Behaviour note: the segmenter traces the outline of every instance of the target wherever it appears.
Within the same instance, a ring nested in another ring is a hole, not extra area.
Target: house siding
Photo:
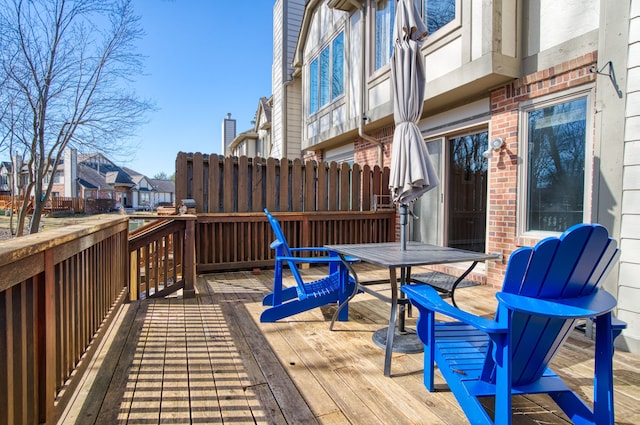
[[[620,300],[615,314],[630,325],[618,341],[634,352],[640,352],[640,281],[634,277],[640,274],[640,97],[640,0],[587,0],[489,1],[459,0],[455,19],[426,40],[422,50],[426,66],[426,90],[423,117],[418,124],[425,140],[440,144],[441,194],[440,214],[447,214],[447,192],[447,150],[450,139],[473,132],[486,132],[489,140],[502,137],[507,143],[500,152],[490,152],[487,176],[486,251],[502,253],[504,261],[487,263],[485,270],[487,284],[501,286],[508,256],[520,246],[532,246],[544,236],[523,231],[519,216],[525,207],[520,198],[524,135],[521,122],[524,107],[579,92],[589,98],[586,143],[584,220],[603,224],[621,245],[621,259],[603,286]],[[302,149],[306,149],[305,159],[322,159],[326,153],[352,143],[355,163],[389,166],[394,126],[389,67],[373,71],[370,64],[374,33],[371,2],[365,2],[366,13],[354,8],[349,12],[329,11],[326,1],[309,2],[314,11],[305,11],[298,49],[300,86],[302,93],[300,121]],[[345,98],[323,107],[316,115],[307,116],[308,64],[342,25],[345,31]],[[357,136],[360,114],[367,116],[365,131],[376,143]],[[437,222],[438,242],[446,235],[446,216]],[[360,35],[362,21],[366,27],[364,41]],[[380,144],[383,158],[377,157]]]
[[[300,156],[301,108],[299,84],[292,84],[293,62],[305,5],[305,0],[277,0],[274,6],[273,25],[273,46],[272,89],[273,102],[272,117],[272,146],[269,156],[276,158],[288,157],[292,158]]]
[[[284,104],[283,99],[283,93],[284,89],[283,82],[283,72],[282,63],[285,63],[287,58],[284,54],[283,46],[284,28],[284,17],[283,10],[286,0],[277,0],[274,6],[273,19],[273,53],[272,76],[272,94],[273,98],[272,121],[272,145],[269,151],[269,156],[280,159],[283,155],[282,148],[283,132],[282,121],[284,116],[282,109]]]
[[[633,352],[640,352],[640,281],[638,277],[640,273],[640,111],[638,107],[638,96],[640,96],[640,0],[633,0],[630,4],[628,43],[628,55],[626,67],[626,108],[624,132],[624,144],[622,190],[622,217],[620,227],[621,254],[618,293],[618,317],[628,323],[628,327],[624,334],[625,340]]]
[[[295,158],[299,157],[302,149],[301,141],[302,139],[302,128],[299,123],[303,121],[302,111],[303,109],[301,89],[301,82],[296,80],[286,87],[287,104],[286,125],[287,154],[286,155],[287,158]]]

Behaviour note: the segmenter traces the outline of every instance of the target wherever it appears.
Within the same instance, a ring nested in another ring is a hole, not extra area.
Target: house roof
[[[171,180],[153,179],[149,179],[154,189],[158,192],[170,193],[174,193],[175,191],[175,182]]]
[[[114,186],[135,186],[135,182],[131,179],[129,175],[121,169],[117,169],[115,170],[110,170],[105,173],[105,177],[107,184]]]
[[[146,178],[144,175],[134,170],[127,167],[121,167],[121,168],[130,178],[135,184],[139,184],[142,180]]]
[[[78,163],[77,169],[77,173],[78,179],[79,184],[86,188],[91,189],[111,189],[106,181],[105,176],[101,175],[98,171],[91,167],[83,163]]]
[[[271,122],[272,116],[272,107],[270,102],[268,98],[264,97],[261,97],[259,103],[260,107],[263,111],[265,116],[266,121]]]
[[[234,148],[241,144],[243,141],[248,140],[254,140],[258,139],[258,133],[256,133],[253,129],[241,133],[235,137],[228,147],[233,148]]]
[[[78,178],[78,183],[83,187],[87,189],[99,189],[101,188],[81,178]]]

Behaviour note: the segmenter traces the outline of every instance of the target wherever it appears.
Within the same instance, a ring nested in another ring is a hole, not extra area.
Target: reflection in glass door
[[[488,148],[488,133],[484,131],[477,133],[449,138],[449,162],[447,182],[447,212],[446,245],[452,247],[480,252],[485,252],[486,232],[487,179],[488,160],[481,155]]]
[[[443,186],[441,165],[444,139],[440,138],[427,141],[427,148],[431,162],[440,181],[436,187],[422,195],[413,206],[413,211],[417,219],[408,219],[412,229],[412,240],[441,246],[443,242],[442,233],[443,224],[442,215],[442,196]]]

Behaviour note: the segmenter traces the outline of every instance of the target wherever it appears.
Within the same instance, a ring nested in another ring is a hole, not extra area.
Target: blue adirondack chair
[[[266,209],[264,209],[276,238],[270,247],[276,251],[273,291],[263,298],[263,305],[268,307],[261,314],[260,322],[272,322],[318,307],[334,303],[340,306],[348,300],[355,290],[356,286],[354,280],[350,278],[347,267],[335,252],[322,248],[290,248],[283,233],[278,220]],[[305,282],[296,265],[303,263],[316,265],[329,264],[328,275],[316,281]],[[287,287],[283,286],[283,270],[286,264],[296,282],[296,286]],[[348,304],[337,311],[339,321],[348,321]],[[300,253],[308,254],[316,254],[316,256],[296,256]],[[356,261],[348,257],[347,261]]]
[[[510,257],[505,276],[502,291],[497,293],[498,307],[494,320],[478,317],[454,307],[444,301],[435,290],[426,285],[406,285],[402,289],[420,313],[416,330],[424,345],[424,383],[429,392],[434,391],[434,361],[472,424],[493,423],[491,418],[477,397],[495,396],[494,423],[510,424],[512,395],[547,393],[574,423],[614,424],[612,356],[614,340],[626,325],[612,318],[611,310],[617,305],[614,297],[598,286],[617,260],[619,253],[616,241],[610,238],[605,228],[599,225],[580,224],[570,228],[559,237],[546,238],[535,246],[517,249]],[[594,401],[592,409],[547,366],[574,328],[576,321],[584,318],[596,320],[595,345]],[[435,322],[435,312],[446,315],[456,320],[451,322]]]

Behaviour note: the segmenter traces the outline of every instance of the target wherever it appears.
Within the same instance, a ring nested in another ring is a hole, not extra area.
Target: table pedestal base
[[[393,344],[392,351],[395,352],[410,354],[422,352],[425,347],[413,329],[406,329],[406,333],[400,333],[396,330],[393,339]],[[372,339],[377,346],[381,348],[386,348],[386,344],[388,331],[388,327],[386,327],[374,332]]]

